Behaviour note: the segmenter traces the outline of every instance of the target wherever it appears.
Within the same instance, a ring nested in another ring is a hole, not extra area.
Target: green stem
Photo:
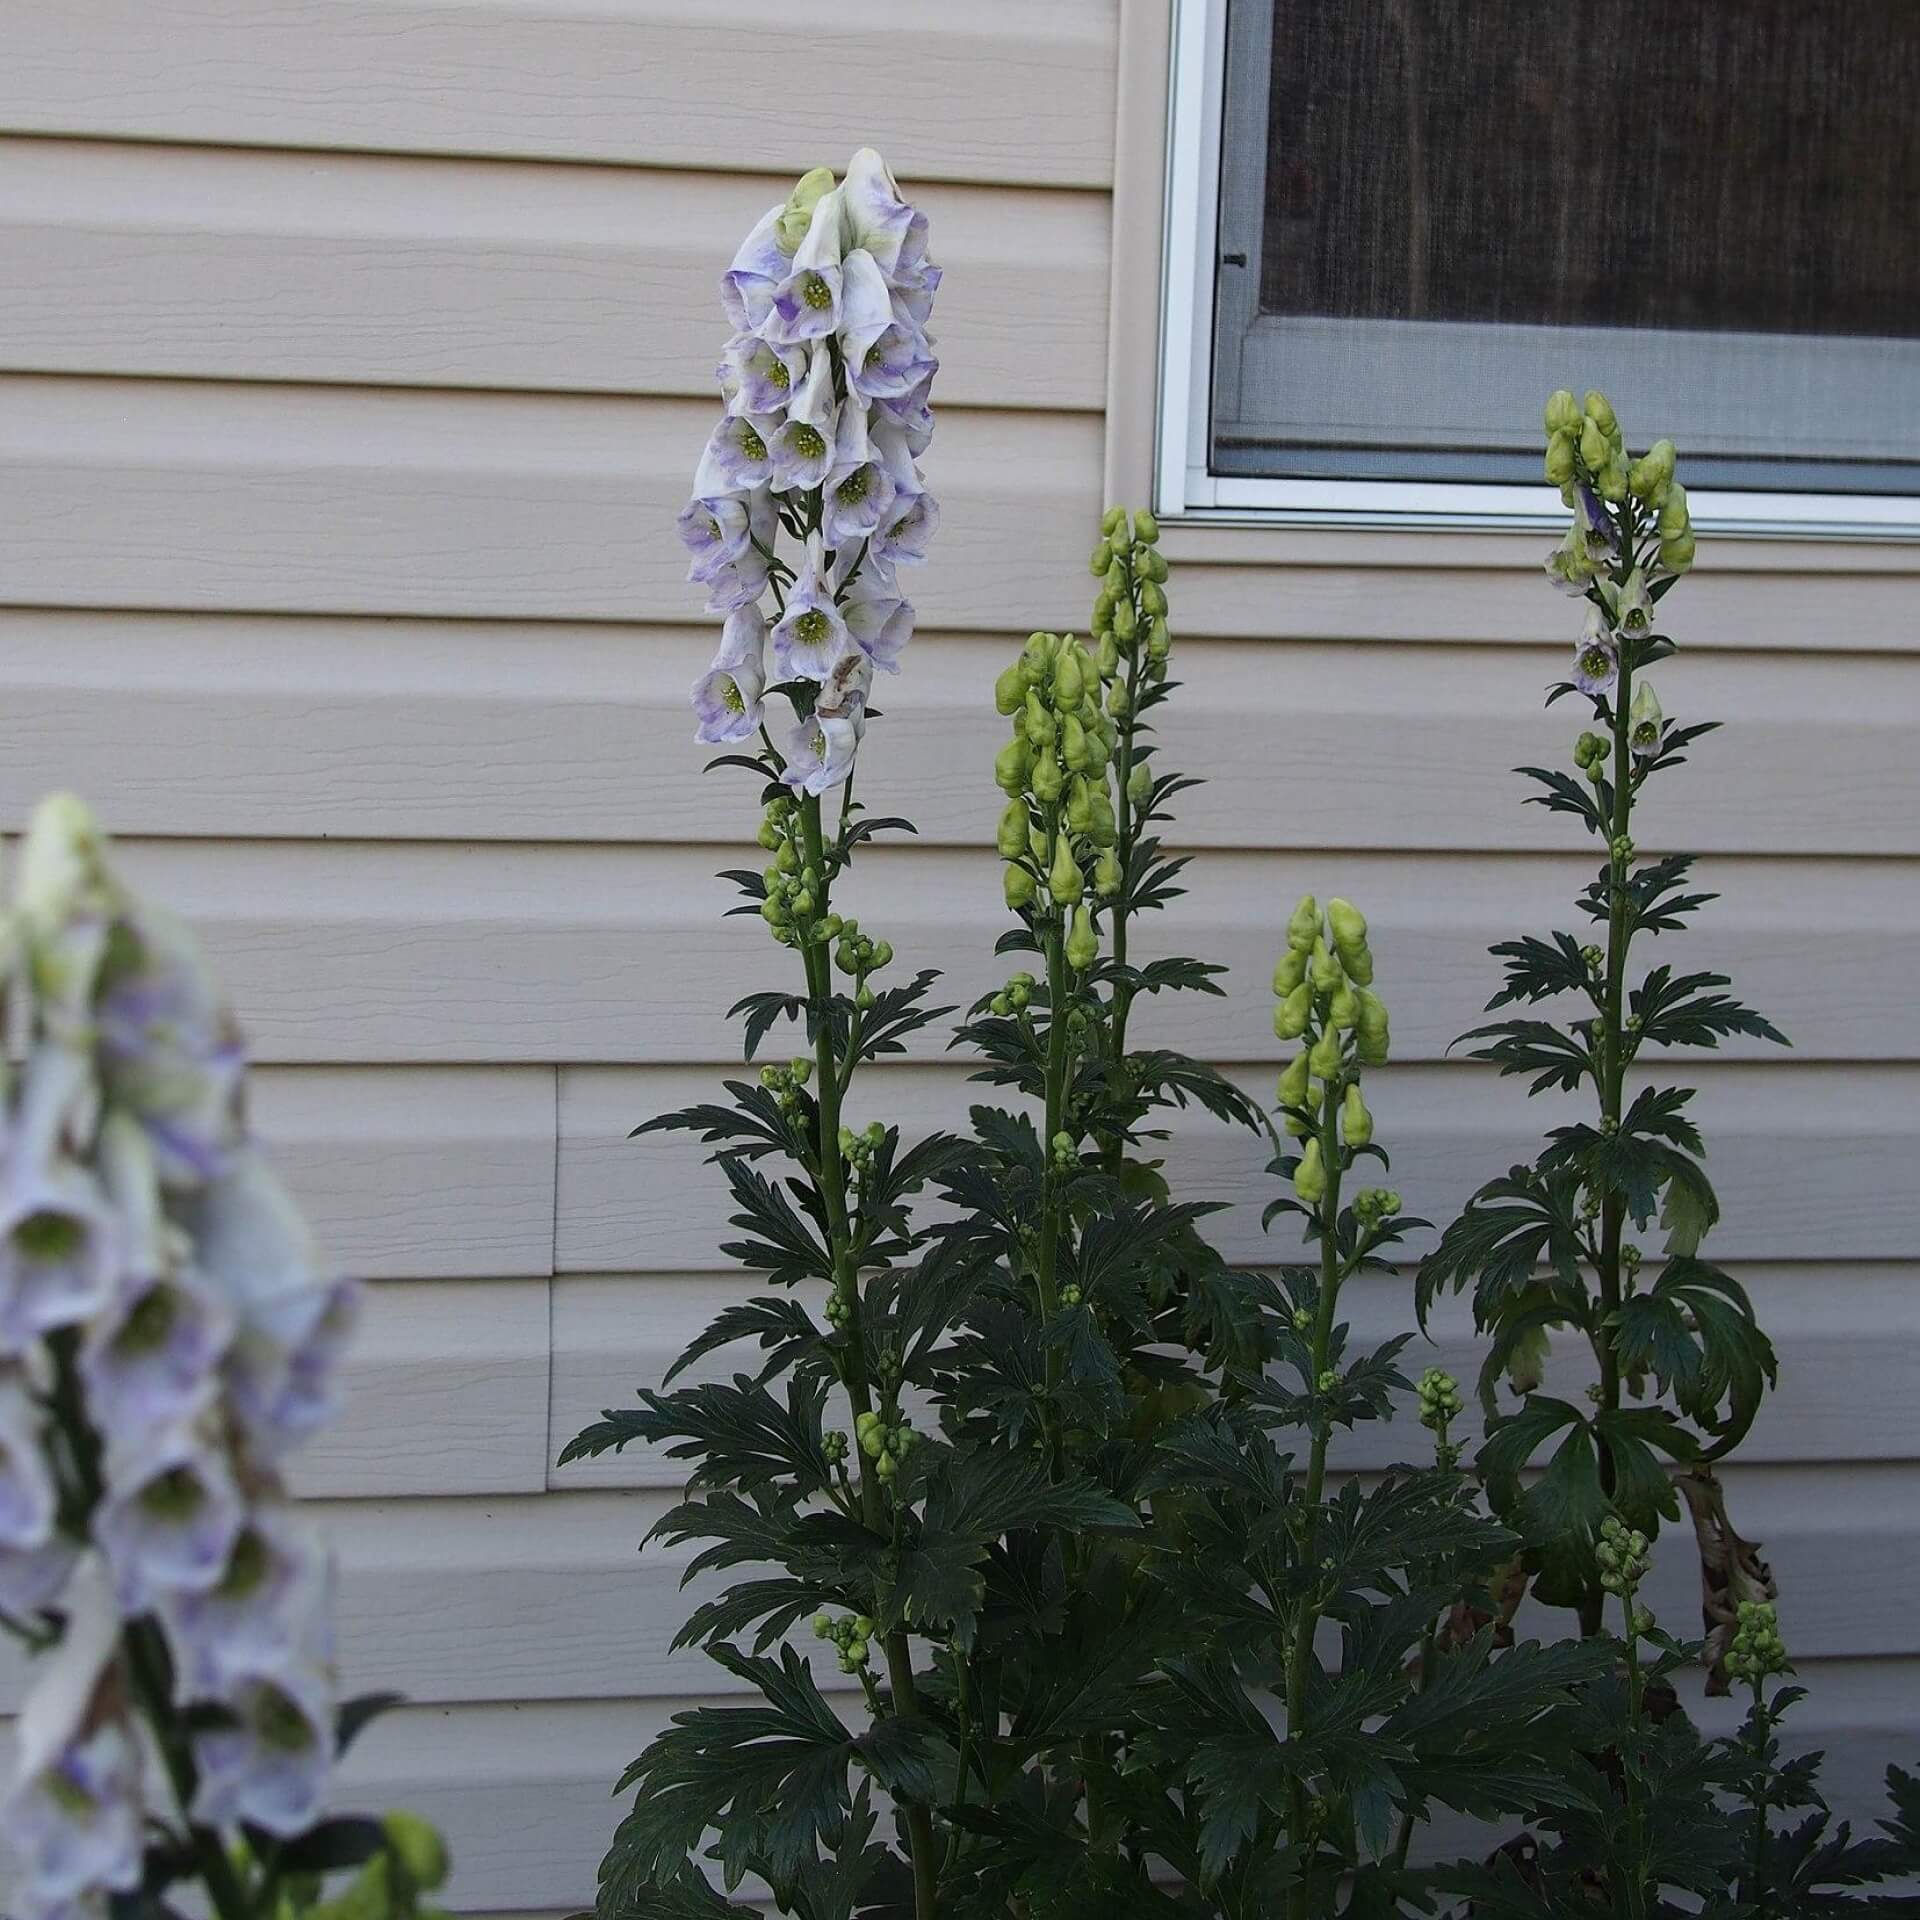
[[[844,1078],[833,1048],[831,959],[825,942],[818,940],[801,948],[813,1010],[818,1122],[817,1163],[827,1223],[834,1289],[842,1299],[853,1300],[855,1289],[853,1238],[847,1206],[846,1173],[840,1150],[841,1104],[852,1065]],[[916,1920],[938,1920],[934,1838],[929,1811],[922,1803],[904,1802],[914,1883]],[[920,1712],[908,1635],[895,1631],[884,1638],[884,1649],[895,1714],[913,1720]],[[806,796],[801,811],[805,863],[819,876],[814,912],[823,920],[830,910],[831,877],[827,864],[819,798]],[[842,1377],[856,1417],[872,1410],[873,1400],[863,1329],[857,1310],[850,1316]],[[876,1535],[888,1533],[884,1487],[862,1458],[859,1494],[864,1522]]]
[[[1326,1371],[1341,1275],[1337,1230],[1340,1206],[1341,1169],[1338,1127],[1339,1079],[1328,1080],[1323,1095],[1319,1137],[1326,1186],[1319,1205],[1321,1274],[1312,1339],[1310,1389],[1316,1404],[1302,1516],[1302,1560],[1309,1558],[1323,1493],[1331,1423],[1319,1407],[1321,1375]],[[1317,1593],[1309,1587],[1293,1625],[1286,1680],[1286,1720],[1288,1740],[1298,1740],[1304,1728],[1305,1703],[1321,1609]],[[1288,1894],[1289,1920],[1309,1920],[1304,1841],[1310,1804],[1305,1781],[1296,1775],[1289,1786],[1291,1839],[1302,1848],[1301,1878]]]
[[[1767,1920],[1766,1860],[1769,1803],[1766,1746],[1771,1730],[1771,1717],[1763,1706],[1762,1694],[1764,1680],[1757,1675],[1752,1681],[1756,1780],[1753,1814],[1754,1828],[1751,1851],[1751,1880],[1744,1897],[1752,1908],[1751,1920]]]
[[[1623,1793],[1625,1804],[1630,1875],[1626,1891],[1629,1920],[1644,1920],[1647,1912],[1646,1861],[1644,1855],[1644,1817],[1639,1777],[1639,1747],[1644,1705],[1644,1682],[1638,1654],[1638,1635],[1633,1623],[1635,1601],[1631,1590],[1620,1597],[1627,1618],[1625,1640],[1629,1704],[1629,1738],[1635,1752],[1622,1758]]]
[[[1126,682],[1129,699],[1127,718],[1122,726],[1115,761],[1116,784],[1116,852],[1124,875],[1130,875],[1133,847],[1132,803],[1128,788],[1132,773],[1140,671],[1140,652],[1136,649],[1126,662]],[[1111,1056],[1116,1067],[1125,1059],[1127,1026],[1133,995],[1132,987],[1123,980],[1115,984],[1111,1015]],[[1130,914],[1124,886],[1111,911],[1111,949],[1114,962],[1123,969],[1127,963]],[[1116,1165],[1120,1154],[1117,1141],[1112,1152]]]

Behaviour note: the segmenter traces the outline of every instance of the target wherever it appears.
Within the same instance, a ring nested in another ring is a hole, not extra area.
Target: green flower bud
[[[1118,644],[1111,628],[1110,617],[1104,628],[1099,628],[1099,640],[1096,658],[1097,669],[1103,679],[1114,680],[1118,672],[1119,662]]]
[[[1595,424],[1603,435],[1611,437],[1618,431],[1618,422],[1614,411],[1603,392],[1590,389],[1585,395],[1584,412],[1587,419]]]
[[[1116,505],[1108,508],[1103,515],[1101,526],[1103,535],[1111,536],[1126,522],[1127,511],[1123,506]]]
[[[1059,800],[1064,784],[1064,772],[1056,755],[1050,749],[1038,755],[1033,764],[1030,777],[1034,794],[1044,805],[1052,805]]]
[[[1296,948],[1289,946],[1276,963],[1272,983],[1275,996],[1283,998],[1294,991],[1306,977],[1307,955]]]
[[[1157,543],[1160,531],[1154,515],[1146,510],[1136,510],[1131,518],[1134,537],[1137,542],[1150,546]]]
[[[1000,819],[996,839],[997,850],[1003,859],[1017,860],[1026,849],[1029,825],[1028,807],[1023,797],[1010,799]]]
[[[1091,748],[1089,735],[1076,715],[1068,714],[1062,724],[1060,742],[1062,759],[1069,770],[1083,774],[1091,767],[1095,756]]]
[[[1156,548],[1148,547],[1144,553],[1135,555],[1136,566],[1145,578],[1157,584],[1164,584],[1169,576],[1169,566],[1164,556]]]
[[[874,971],[884,969],[894,957],[894,951],[889,942],[883,939],[872,944],[869,954],[869,970]]]
[[[1545,1327],[1532,1327],[1520,1334],[1508,1354],[1506,1371],[1509,1388],[1516,1396],[1524,1396],[1537,1390],[1542,1383],[1550,1350],[1550,1335]]]
[[[1112,620],[1113,629],[1118,645],[1131,646],[1137,636],[1138,626],[1131,598],[1122,598],[1115,604]]]
[[[1148,762],[1141,760],[1132,765],[1127,784],[1128,799],[1132,806],[1138,808],[1147,805],[1153,782]]]
[[[821,166],[808,170],[797,181],[776,223],[775,232],[776,244],[789,256],[797,251],[811,226],[817,203],[834,187],[834,175],[831,167]]]
[[[1277,1038],[1290,1041],[1300,1038],[1304,1034],[1311,1015],[1312,994],[1310,985],[1304,981],[1276,1006],[1273,1021],[1273,1029]]]
[[[1290,916],[1286,935],[1289,948],[1304,954],[1310,953],[1321,937],[1321,913],[1315,896],[1309,893],[1302,896]]]
[[[1056,906],[1069,906],[1080,902],[1084,889],[1084,878],[1072,855],[1067,836],[1063,834],[1056,840],[1054,856],[1049,870],[1048,881],[1049,896]]]
[[[1002,791],[1012,796],[1018,796],[1024,791],[1032,761],[1031,750],[1023,734],[1017,735],[1000,750],[995,762],[995,781]]]
[[[1119,894],[1124,883],[1124,875],[1118,855],[1109,847],[1100,854],[1095,864],[1094,877],[1095,892],[1103,899],[1112,899]]]
[[[1037,882],[1032,871],[1024,866],[1013,865],[1006,868],[1004,876],[1004,898],[1008,908],[1017,911],[1031,905],[1037,890]]]
[[[1549,434],[1577,431],[1581,423],[1580,407],[1571,391],[1558,388],[1549,397],[1545,405],[1544,426]]]
[[[1575,453],[1572,433],[1565,431],[1554,432],[1548,440],[1544,463],[1544,472],[1547,482],[1557,488],[1568,486],[1574,477],[1575,465]]]
[[[1579,446],[1580,460],[1592,475],[1599,476],[1609,464],[1610,448],[1605,433],[1594,420],[1588,419],[1581,429]]]
[[[1344,964],[1348,963],[1349,954],[1366,951],[1368,927],[1364,915],[1345,899],[1334,897],[1327,904],[1327,921],[1334,946]],[[1359,984],[1371,984],[1363,979]]]
[[[1346,1144],[1352,1147],[1365,1146],[1371,1142],[1373,1135],[1373,1121],[1357,1083],[1350,1083],[1346,1089],[1343,1099],[1341,1119],[1343,1134]]]
[[[1092,822],[1092,791],[1090,783],[1084,776],[1075,774],[1069,784],[1065,815],[1067,826],[1072,833],[1084,836],[1090,833]]]
[[[1092,796],[1092,821],[1090,836],[1097,847],[1106,848],[1114,846],[1117,840],[1117,825],[1112,804],[1102,783],[1094,788]]]
[[[833,1624],[832,1617],[823,1611],[812,1617],[812,1628],[816,1638],[827,1639],[832,1632]]]
[[[1343,1063],[1343,1048],[1338,1030],[1328,1025],[1308,1054],[1311,1073],[1321,1080],[1331,1080],[1340,1073]]]
[[[875,1462],[876,1477],[884,1483],[890,1483],[897,1475],[898,1467],[894,1456],[890,1452],[882,1451]],[[863,1656],[865,1652],[865,1642],[856,1642]]]
[[[1065,944],[1065,956],[1070,966],[1077,972],[1084,972],[1091,968],[1098,956],[1098,943],[1088,908],[1083,904],[1076,910],[1072,927]]]
[[[1090,561],[1090,571],[1095,577],[1104,579],[1113,563],[1113,553],[1110,543],[1103,539],[1093,550]]]
[[[1127,515],[1122,513],[1108,537],[1116,554],[1128,552],[1134,545],[1131,523]]]
[[[1371,988],[1357,988],[1356,1051],[1360,1063],[1371,1066],[1384,1065],[1388,1059],[1390,1035],[1387,1010],[1377,994]]]
[[[1107,711],[1115,720],[1124,721],[1131,712],[1132,701],[1124,680],[1115,679],[1107,691]]]
[[[1319,1139],[1313,1138],[1307,1141],[1293,1177],[1293,1186],[1297,1197],[1307,1206],[1315,1206],[1324,1198],[1326,1187],[1326,1174],[1323,1166]]]
[[[995,682],[995,702],[997,711],[1004,716],[1012,716],[1023,704],[1026,685],[1021,663],[1017,661],[1005,668]]]
[[[1325,946],[1324,941],[1316,940],[1309,962],[1309,976],[1316,996],[1329,997],[1342,982],[1343,974],[1339,961]]]
[[[1170,655],[1171,641],[1170,631],[1165,618],[1155,617],[1150,624],[1147,640],[1147,651],[1149,660],[1155,663],[1164,663]]]
[[[1624,459],[1616,452],[1596,476],[1596,486],[1602,498],[1613,505],[1623,503],[1628,496],[1628,470]]]
[[[1141,611],[1151,617],[1163,617],[1168,613],[1169,603],[1164,588],[1155,582],[1149,581],[1140,589],[1139,602]]]
[[[447,1876],[449,1864],[447,1851],[439,1832],[419,1816],[403,1810],[391,1810],[382,1816],[381,1826],[388,1847],[397,1860],[406,1878],[417,1891],[430,1891],[439,1887]]]
[[[1076,708],[1087,690],[1083,665],[1084,657],[1077,645],[1063,646],[1055,661],[1053,685],[1055,703],[1063,712]]]
[[[1591,730],[1581,732],[1575,743],[1574,756],[1576,766],[1585,769],[1606,759],[1609,745],[1604,738]]]
[[[1116,557],[1105,577],[1105,588],[1114,598],[1116,622],[1121,607],[1129,605],[1129,574],[1123,561]]]
[[[1689,530],[1677,536],[1662,539],[1659,550],[1660,563],[1671,572],[1678,574],[1689,570],[1694,561],[1696,549],[1695,535]]]
[[[1280,1075],[1277,1091],[1280,1104],[1289,1107],[1305,1107],[1310,1094],[1310,1069],[1307,1054],[1303,1052],[1293,1057]]]
[[[1344,1031],[1352,1029],[1357,1023],[1358,1003],[1353,988],[1346,980],[1342,980],[1330,998],[1328,1009],[1328,1024],[1337,1030]]]
[[[1043,702],[1041,691],[1035,687],[1026,693],[1020,723],[1027,741],[1036,748],[1050,747],[1057,737],[1058,725],[1054,715]]]
[[[1669,487],[1666,499],[1658,514],[1658,530],[1663,540],[1677,537],[1690,529],[1690,515],[1685,488],[1676,483]]]
[[[1676,449],[1671,439],[1661,439],[1655,443],[1641,459],[1633,463],[1630,475],[1630,485],[1635,496],[1649,503],[1656,502],[1672,479],[1676,468]]]

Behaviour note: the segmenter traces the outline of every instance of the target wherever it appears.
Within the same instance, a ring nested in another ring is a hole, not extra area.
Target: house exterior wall
[[[54,783],[89,793],[145,881],[201,924],[255,1041],[261,1118],[334,1250],[375,1284],[348,1417],[302,1467],[343,1555],[344,1657],[355,1687],[403,1687],[413,1699],[356,1753],[356,1798],[408,1800],[449,1828],[464,1911],[549,1912],[588,1900],[618,1769],[715,1675],[668,1645],[685,1610],[672,1553],[633,1548],[673,1496],[670,1464],[632,1455],[556,1471],[556,1451],[591,1415],[651,1381],[736,1284],[715,1255],[725,1203],[694,1149],[625,1138],[640,1119],[707,1093],[738,1056],[727,1001],[781,978],[781,955],[720,913],[753,813],[728,775],[702,781],[681,695],[711,646],[669,527],[710,415],[722,256],[794,172],[872,140],[928,210],[942,260],[940,430],[924,464],[946,510],[913,648],[863,758],[863,789],[919,822],[921,840],[862,860],[862,915],[967,998],[992,975],[994,674],[1029,628],[1085,622],[1085,554],[1105,497],[1145,498],[1150,454],[1165,47],[1164,0],[850,0],[811,10],[760,0],[0,0],[0,826]],[[1920,1005],[1907,989],[1920,916],[1920,813],[1909,737],[1920,702],[1920,558],[1909,547],[1707,542],[1663,695],[1729,721],[1648,809],[1649,840],[1698,848],[1724,900],[1690,944],[1795,1037],[1791,1056],[1735,1045],[1694,1074],[1728,1219],[1715,1244],[1759,1294],[1786,1376],[1731,1477],[1739,1522],[1767,1543],[1841,1799],[1866,1803],[1883,1760],[1920,1746],[1915,1363],[1920,1356]],[[1505,770],[1565,753],[1567,722],[1538,708],[1567,639],[1528,538],[1172,528],[1179,679],[1167,752],[1210,782],[1182,804],[1193,879],[1165,940],[1234,967],[1227,1000],[1150,1009],[1156,1034],[1264,1083],[1275,1065],[1265,979],[1287,904],[1307,885],[1368,907],[1400,1050],[1374,1104],[1410,1206],[1440,1218],[1538,1132],[1546,1109],[1444,1052],[1492,989],[1486,944],[1564,911],[1585,855]],[[1258,1260],[1258,1148],[1192,1119],[1169,1147],[1189,1194],[1239,1201],[1219,1231],[1234,1256]],[[862,1096],[909,1127],[958,1115],[964,1082],[935,1037]],[[1360,1317],[1396,1328],[1409,1311],[1402,1287],[1366,1296]],[[1684,1615],[1691,1576],[1673,1555],[1660,1576]],[[1455,1315],[1441,1357],[1474,1364]]]

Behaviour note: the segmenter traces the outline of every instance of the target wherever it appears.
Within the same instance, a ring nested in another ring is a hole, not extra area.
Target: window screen
[[[1210,439],[1211,470],[1226,475],[1537,481],[1540,397],[1557,385],[1608,387],[1631,418],[1670,425],[1696,485],[1758,490],[1920,493],[1920,0],[1622,0],[1581,8],[1556,0],[1232,0],[1228,21]]]

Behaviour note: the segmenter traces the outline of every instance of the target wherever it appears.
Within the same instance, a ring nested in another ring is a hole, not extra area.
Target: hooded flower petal
[[[729,411],[777,415],[784,412],[807,372],[808,354],[804,347],[780,347],[754,334],[740,332],[729,343],[719,372],[724,390],[731,389]]]
[[[784,347],[820,340],[838,330],[843,292],[843,271],[841,263],[841,189],[826,193],[815,206],[808,233],[796,251],[788,273],[774,290],[771,309],[760,329],[768,340]]]
[[[1601,581],[1601,590],[1619,634],[1629,640],[1644,639],[1652,633],[1654,606],[1645,576],[1639,568],[1634,568],[1622,587],[1609,580]]]
[[[677,518],[675,530],[690,555],[689,580],[703,583],[720,569],[737,561],[751,549],[750,494],[723,494],[693,497]]]
[[[891,279],[904,265],[910,272],[924,256],[927,225],[925,218],[901,199],[895,180],[877,150],[863,147],[853,156],[841,189],[844,237],[847,250],[862,250],[871,256],[883,275]]]
[[[1583,481],[1576,484],[1574,528],[1590,560],[1596,563],[1610,563],[1618,555],[1618,536],[1611,515],[1591,486]]]
[[[909,601],[889,591],[874,577],[863,574],[852,586],[844,610],[848,631],[857,648],[875,667],[888,672],[898,672],[898,656],[914,634],[914,610]]]
[[[928,548],[939,524],[939,510],[936,498],[928,492],[897,493],[869,541],[868,559],[887,572],[901,565],[917,565],[926,561]]]
[[[877,418],[899,427],[909,455],[917,457],[930,442],[935,424],[930,401],[932,374],[930,370],[916,385],[900,396],[877,396],[874,403]]]
[[[868,436],[866,416],[859,407],[850,405],[843,409],[829,467],[823,483],[822,529],[826,544],[837,549],[855,545],[873,532],[891,505],[895,491],[894,480]]]
[[[1629,715],[1629,745],[1634,755],[1642,759],[1653,759],[1659,754],[1664,735],[1664,717],[1660,703],[1651,682],[1643,679],[1636,684]]]
[[[246,1821],[280,1837],[293,1838],[310,1826],[322,1808],[332,1760],[332,1695],[326,1675],[315,1667],[250,1676],[237,1683],[227,1699],[234,1723],[203,1731],[194,1742],[200,1782],[193,1806],[194,1819],[218,1828]]]
[[[767,485],[772,475],[771,441],[780,424],[775,416],[729,413],[714,428],[696,472],[695,491],[697,497],[746,492]]]
[[[109,1435],[133,1439],[194,1415],[211,1399],[217,1387],[219,1362],[232,1336],[232,1317],[226,1303],[189,1271],[151,1279],[91,1325],[80,1359],[92,1413]]]
[[[1587,553],[1580,529],[1576,523],[1557,547],[1548,555],[1544,565],[1546,573],[1560,591],[1576,599],[1584,597],[1594,578],[1594,565]]]
[[[787,765],[781,777],[785,784],[817,796],[844,782],[851,770],[864,726],[863,710],[856,708],[844,714],[824,716],[818,713],[792,728],[787,741]]]
[[[203,1590],[217,1583],[244,1523],[243,1504],[228,1463],[211,1435],[186,1422],[141,1438],[136,1447],[123,1442],[108,1453],[106,1494],[94,1516],[94,1533],[110,1562],[120,1606],[129,1614],[145,1611],[165,1592]]]
[[[772,632],[776,677],[782,681],[798,677],[820,681],[849,646],[845,622],[835,602],[820,535],[810,536],[804,565],[787,597],[785,611]]]
[[[750,737],[762,725],[765,679],[764,646],[767,623],[757,607],[747,607],[730,616],[723,631],[722,643],[712,665],[693,688],[692,705],[700,724],[695,738],[705,744],[722,744]]]
[[[41,1416],[19,1372],[10,1370],[0,1376],[0,1547],[17,1551],[41,1549],[54,1540],[59,1495],[39,1432]]]
[[[240,1534],[218,1582],[203,1592],[177,1592],[163,1597],[162,1610],[175,1655],[177,1696],[180,1701],[223,1698],[244,1679],[325,1664],[331,1657],[332,1563],[317,1534],[284,1505],[270,1504],[256,1510]]]
[[[721,282],[722,304],[737,334],[761,332],[771,307],[774,289],[790,270],[790,257],[779,241],[779,226],[786,209],[784,202],[765,213],[743,241]]]
[[[1576,648],[1574,682],[1579,691],[1590,696],[1597,696],[1611,686],[1618,668],[1618,650],[1617,643],[1603,615],[1596,607],[1590,612],[1585,635]]]

